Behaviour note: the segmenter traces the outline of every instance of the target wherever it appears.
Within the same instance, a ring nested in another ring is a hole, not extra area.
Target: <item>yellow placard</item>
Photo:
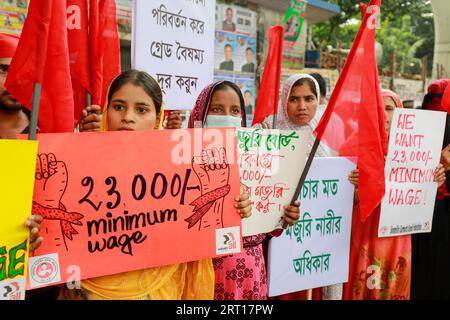
[[[27,218],[31,213],[36,164],[37,147],[38,143],[35,141],[0,140],[0,237],[0,300],[9,300],[24,299],[25,279],[27,272],[29,230],[24,225]]]

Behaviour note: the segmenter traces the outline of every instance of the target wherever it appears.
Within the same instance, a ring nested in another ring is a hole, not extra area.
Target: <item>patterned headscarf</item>
[[[278,109],[276,124],[275,129],[295,130],[299,130],[303,126],[292,123],[289,118],[287,111],[287,103],[292,90],[294,84],[298,81],[302,79],[310,79],[314,83],[316,90],[316,97],[319,104],[320,96],[320,90],[319,85],[315,79],[311,76],[307,74],[296,74],[292,75],[284,82],[280,99]]]
[[[450,83],[450,79],[440,79],[442,80],[437,80],[431,83],[428,87],[428,91],[423,100],[422,109],[436,111],[442,111],[446,112],[450,114],[450,106],[444,106],[444,101],[443,97],[447,87]]]
[[[396,108],[403,108],[403,104],[399,96],[394,92],[388,89],[381,89],[381,96],[384,97],[391,97],[394,102],[396,106]]]
[[[206,121],[206,119],[211,102],[212,94],[217,86],[223,83],[232,84],[231,82],[227,81],[216,81],[203,89],[199,95],[190,116],[188,124],[188,128],[194,128],[197,122],[201,122],[201,127],[203,127]],[[246,127],[246,121],[245,104],[244,99],[240,91],[238,95],[240,100],[241,107],[242,123],[242,127]]]
[[[108,99],[110,91],[111,85],[122,73],[121,73],[112,80],[108,88],[108,91],[106,96],[106,100],[104,105],[102,114],[101,131],[109,131],[108,124],[108,113],[109,99]],[[163,128],[164,114],[164,97],[162,94],[162,101],[159,115],[160,117],[160,121],[158,126],[158,130]],[[162,91],[160,87],[158,82],[157,81],[159,89]]]
[[[313,132],[319,121],[321,116],[316,109],[316,113],[307,125],[298,125],[291,122],[287,113],[287,103],[293,87],[296,82],[302,79],[310,79],[315,84],[316,92],[317,104],[319,104],[320,94],[320,90],[318,82],[311,76],[307,74],[297,74],[289,77],[284,83],[279,104],[275,128],[283,130],[295,130],[305,132],[308,138],[307,155],[309,155],[315,140],[315,136]],[[321,142],[316,152],[315,156],[320,157],[328,157],[334,155],[333,151],[327,146]]]

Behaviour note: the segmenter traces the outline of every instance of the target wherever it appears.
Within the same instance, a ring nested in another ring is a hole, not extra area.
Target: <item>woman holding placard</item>
[[[296,74],[291,76],[284,82],[281,95],[275,126],[276,129],[306,131],[309,138],[307,154],[309,154],[315,141],[315,137],[313,132],[320,119],[317,110],[319,105],[320,93],[320,87],[316,79],[310,75],[306,74]],[[312,299],[340,300],[342,295],[342,284],[333,285],[312,290]],[[307,291],[296,292],[282,295],[274,298],[280,300],[303,300],[307,299]],[[329,157],[333,156],[333,151],[321,142],[315,155],[317,157]],[[272,117],[270,116],[260,125],[255,125],[255,127],[272,128]]]
[[[349,281],[344,286],[344,300],[351,300],[410,300],[411,274],[411,235],[378,238],[378,227],[380,215],[380,206],[362,223],[359,213],[358,197],[356,192],[352,223]],[[386,116],[385,128],[388,136],[395,108],[404,108],[398,95],[389,90],[381,90]],[[436,171],[436,181],[442,184],[445,178],[442,166],[439,166]],[[357,171],[349,177],[352,184],[358,187],[358,173]]]
[[[213,259],[215,274],[215,300],[262,300],[267,299],[267,281],[265,264],[263,253],[262,243],[266,238],[266,233],[242,238],[244,251],[238,254],[223,256]],[[189,120],[189,127],[217,128],[230,127],[246,127],[245,102],[239,87],[228,81],[220,81],[207,86],[200,94]],[[294,224],[299,218],[299,202],[294,206],[285,206],[284,220],[290,225]],[[238,212],[244,218],[250,216],[251,212],[237,206]],[[243,193],[240,199],[245,199],[250,204],[249,194]]]
[[[412,274],[411,299],[450,299],[450,289],[448,285],[450,281],[448,270],[450,270],[450,257],[449,253],[450,249],[449,222],[450,204],[450,80],[437,80],[430,84],[422,105],[422,109],[436,111],[447,112],[447,120],[443,148],[441,155],[441,163],[445,166],[447,177],[447,183],[443,185],[439,188],[434,211],[432,225],[432,229],[430,233],[413,235],[412,240]]]
[[[118,299],[155,300],[167,299],[171,300],[192,299],[200,299],[205,300],[213,298],[214,290],[214,272],[211,259],[182,263],[134,271],[84,280],[81,283],[81,290],[72,290],[65,288],[61,296],[62,299],[78,299],[101,300]],[[163,113],[163,93],[156,80],[143,71],[129,70],[119,75],[111,84],[107,97],[108,99],[103,113],[102,126],[102,131],[121,131],[156,130],[161,128]],[[246,211],[247,204],[240,199],[236,204]]]

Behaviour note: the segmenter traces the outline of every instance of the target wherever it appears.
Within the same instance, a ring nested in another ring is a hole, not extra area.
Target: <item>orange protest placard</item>
[[[202,129],[181,130],[38,135],[39,145],[33,205],[33,213],[42,215],[45,219],[40,231],[44,239],[43,245],[30,259],[29,288],[51,285],[66,281],[76,267],[83,279],[147,268],[202,259],[241,251],[241,218],[234,207],[234,198],[239,195],[239,176],[236,160],[234,130]]]

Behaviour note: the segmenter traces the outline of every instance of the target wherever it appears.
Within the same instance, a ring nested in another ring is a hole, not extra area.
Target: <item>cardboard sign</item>
[[[297,224],[287,229],[280,237],[270,239],[269,246],[268,279],[269,290],[268,295],[274,296],[348,281],[349,254],[354,188],[348,180],[348,175],[355,167],[354,163],[345,158],[315,158],[306,179],[301,192],[301,216]]]
[[[432,227],[432,219],[438,184],[434,181],[436,168],[439,164],[447,114],[443,112],[405,109],[395,109],[390,133],[388,154],[385,168],[386,186],[386,191],[382,202],[379,226],[379,237],[395,236],[407,234],[430,232]]]
[[[25,280],[27,275],[27,271],[29,240],[29,231],[24,225],[27,218],[31,213],[34,179],[36,163],[37,141],[0,140],[0,151],[2,155],[0,158],[0,166],[2,170],[0,177],[0,202],[2,206],[0,213],[0,300],[23,300],[25,297]]]
[[[30,269],[44,261],[46,266],[45,272],[30,272],[30,288],[64,282],[70,275],[74,265],[78,268],[82,279],[171,264],[198,260],[241,251],[241,218],[234,207],[234,198],[239,195],[239,174],[235,159],[235,130],[207,129],[157,131],[81,133],[77,134],[54,134],[38,135],[40,144],[33,205],[33,212],[41,214],[46,219],[41,228],[45,241],[30,262]],[[206,142],[213,137],[214,143]]]
[[[237,130],[239,168],[243,190],[249,194],[253,204],[251,217],[243,220],[243,235],[247,236],[270,232],[281,227],[281,219],[284,214],[284,205],[289,204],[293,196],[305,164],[306,156],[306,147],[309,141],[303,131],[249,129],[241,128]]]

